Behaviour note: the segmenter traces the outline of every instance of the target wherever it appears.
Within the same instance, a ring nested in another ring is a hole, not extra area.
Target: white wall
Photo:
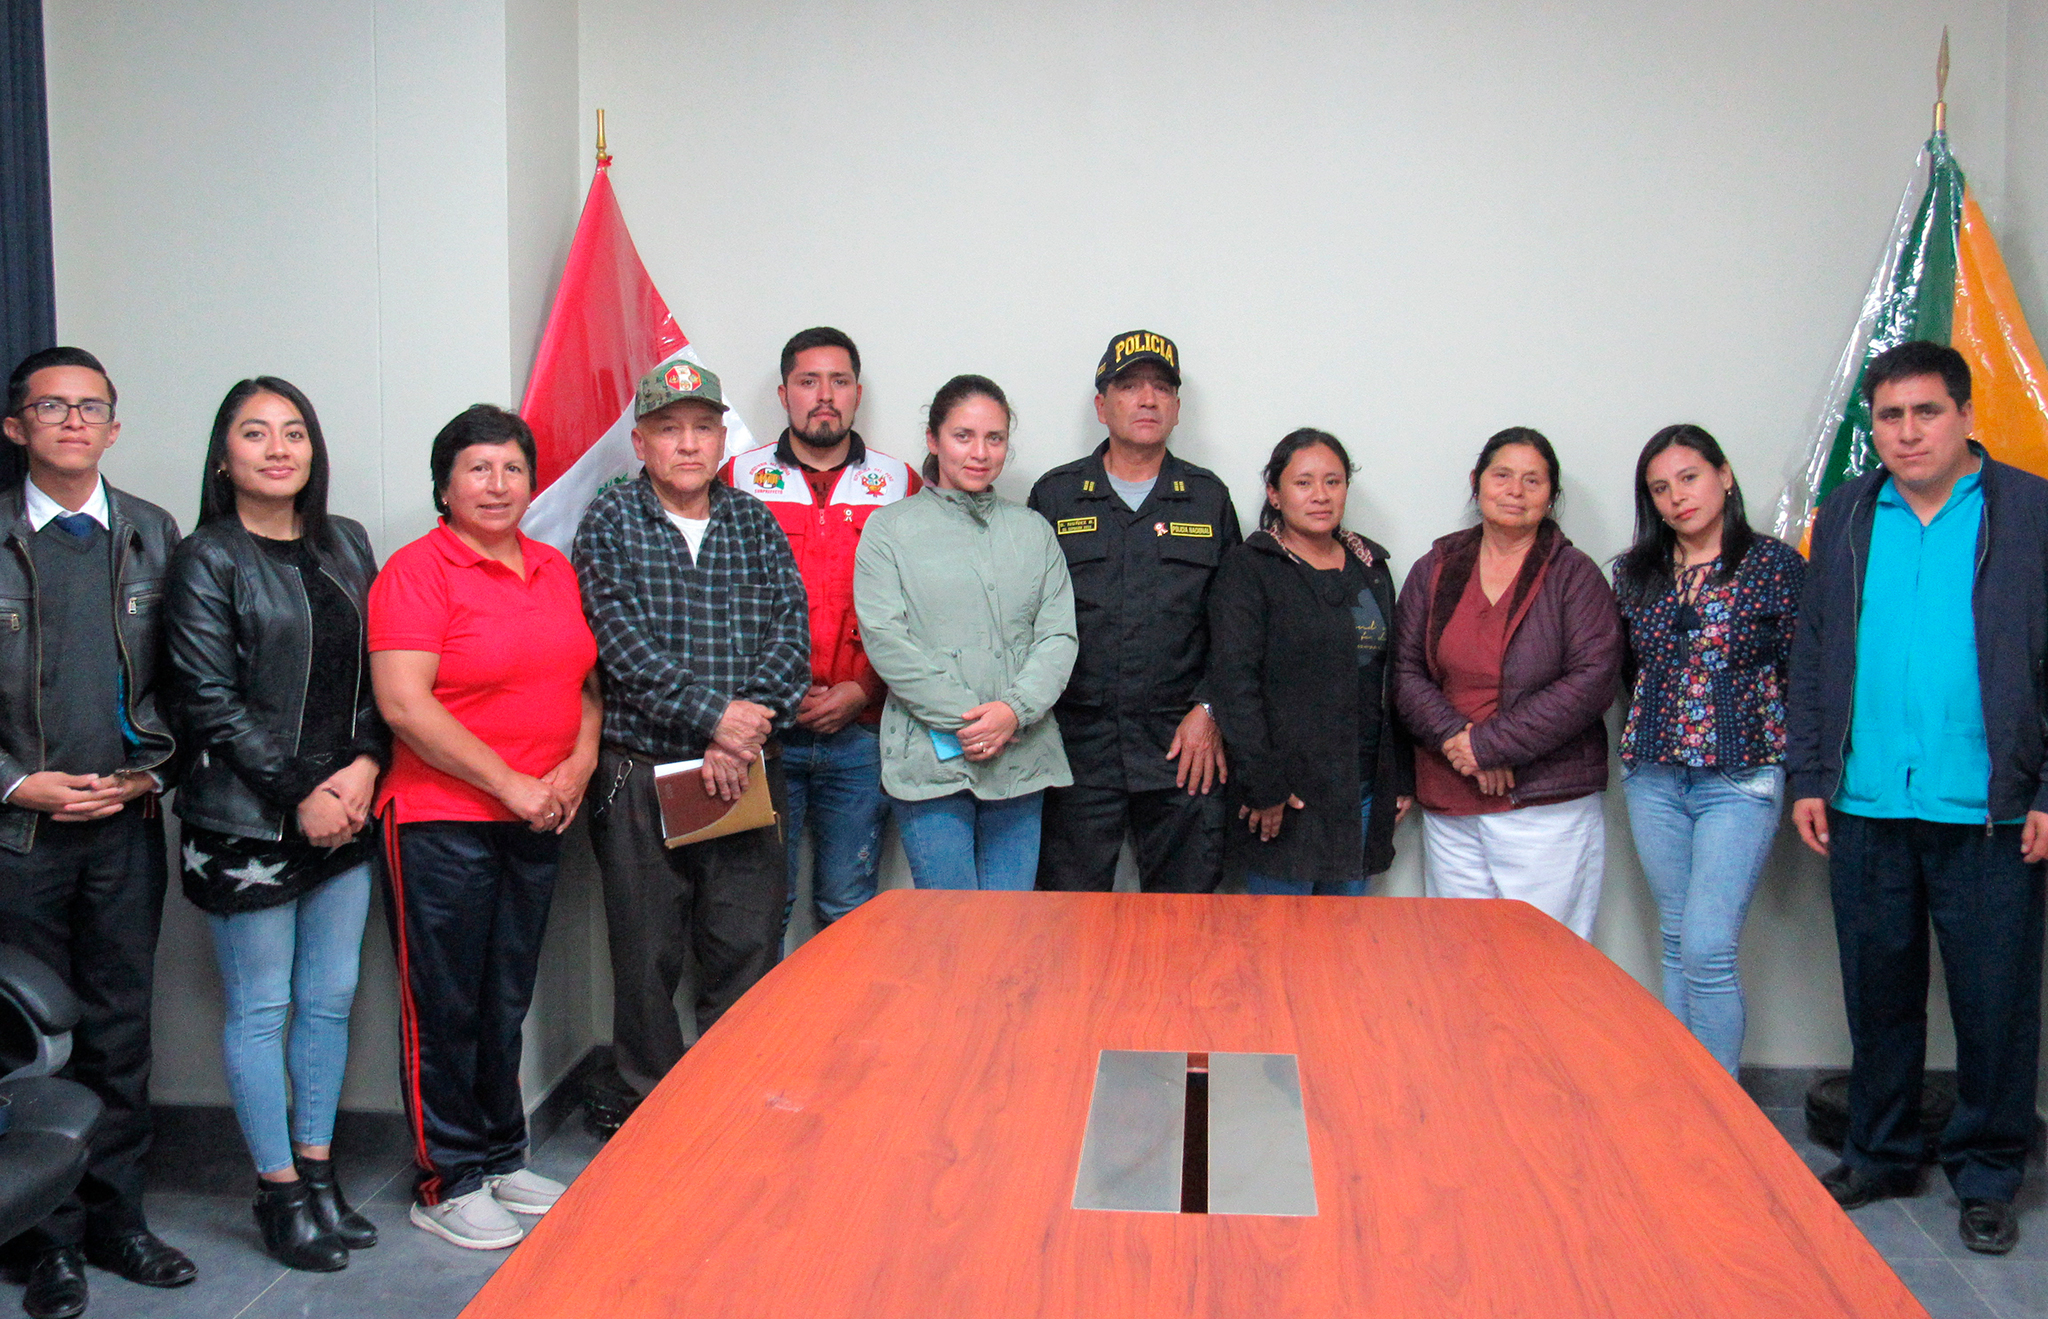
[[[2038,335],[2048,334],[2048,89],[2039,73],[2048,66],[2048,0],[2017,0],[2009,6],[2007,37],[2008,102],[2007,113],[2007,180],[2004,213],[1992,217],[2018,295]],[[2043,1069],[2037,1092],[2042,1112],[2048,1113],[2048,1069]],[[2044,1010],[2043,1056],[2048,1058],[2048,1010]],[[2044,1009],[2048,1009],[2048,982],[2043,985]]]
[[[1632,454],[1658,425],[1693,419],[1724,440],[1761,521],[1798,454],[1926,127],[1934,50],[1944,21],[1952,26],[1951,138],[2012,257],[2023,298],[2041,312],[2048,102],[2031,76],[2048,50],[2043,0],[1831,6],[1603,4],[1180,3],[848,6],[805,0],[680,4],[641,0],[458,0],[426,8],[373,0],[162,7],[125,0],[72,0],[48,8],[60,332],[102,353],[122,386],[126,431],[109,473],[190,521],[207,421],[229,382],[257,370],[294,378],[318,403],[335,452],[335,507],[365,521],[385,553],[429,526],[424,452],[437,425],[471,400],[517,401],[588,173],[591,110],[608,108],[618,196],[658,285],[757,433],[773,434],[776,350],[795,328],[836,323],[860,340],[867,366],[862,431],[879,446],[914,457],[926,398],[954,371],[981,370],[1008,386],[1022,418],[1008,492],[1093,444],[1090,371],[1109,334],[1143,324],[1179,339],[1189,371],[1179,452],[1222,473],[1250,515],[1263,452],[1293,425],[1334,429],[1363,461],[1351,517],[1407,563],[1464,517],[1461,474],[1484,436],[1510,422],[1543,427],[1564,454],[1566,531],[1600,558],[1626,541]],[[1752,1062],[1828,1064],[1847,1057],[1822,868],[1781,845],[1747,928]],[[605,1029],[602,932],[586,855],[566,873],[532,1030],[529,1078],[537,1087]],[[175,895],[160,966],[160,1098],[219,1102],[218,987],[202,921]],[[1654,981],[1654,921],[1617,809],[1599,944],[1641,979]],[[389,951],[373,930],[347,1103],[394,1103]],[[1389,891],[1417,892],[1412,831]]]
[[[1294,425],[1331,428],[1361,460],[1350,521],[1390,545],[1399,570],[1464,517],[1463,475],[1484,436],[1512,422],[1544,428],[1564,456],[1566,532],[1603,559],[1628,539],[1633,454],[1654,429],[1678,419],[1704,423],[1728,447],[1761,522],[1799,454],[1926,130],[1940,25],[1953,25],[1952,138],[1996,222],[2005,170],[2005,5],[1887,3],[1850,7],[1539,4],[1179,4],[851,7],[811,0],[727,6],[584,0],[582,104],[608,108],[616,190],[659,288],[759,434],[773,431],[776,350],[791,331],[822,321],[854,334],[867,367],[863,434],[902,455],[918,449],[922,402],[954,371],[983,371],[1008,387],[1021,415],[1008,492],[1094,444],[1090,371],[1109,335],[1142,324],[1179,340],[1188,372],[1177,451],[1223,475],[1251,515],[1263,454]],[[1747,928],[1751,1061],[1787,1064],[1847,1059],[1823,868],[1785,844],[1776,852]],[[1640,979],[1655,983],[1654,917],[1616,800],[1599,944]],[[1412,826],[1388,890],[1420,892]]]
[[[575,22],[570,6],[533,0],[451,0],[430,7],[366,0],[157,6],[114,0],[47,7],[59,336],[99,352],[122,389],[123,439],[106,464],[112,482],[165,504],[188,527],[196,513],[199,466],[214,408],[235,379],[274,373],[298,383],[318,406],[333,460],[333,509],[364,521],[382,554],[431,527],[427,451],[439,424],[473,401],[517,402],[550,286],[575,221]],[[224,1102],[218,981],[205,920],[173,887],[159,959],[155,1096],[161,1102]],[[528,1037],[526,1080],[534,1092],[558,1077],[600,1034],[590,968],[601,950],[593,874],[577,852],[561,883]],[[396,983],[381,909],[372,912],[344,1103],[352,1107],[397,1107]]]

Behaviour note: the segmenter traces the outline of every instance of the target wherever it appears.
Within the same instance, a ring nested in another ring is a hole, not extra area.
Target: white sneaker
[[[486,1185],[473,1192],[430,1206],[414,1203],[408,1217],[415,1226],[466,1249],[483,1250],[503,1249],[517,1244],[525,1234],[524,1227],[503,1208]]]
[[[485,1186],[500,1206],[516,1214],[535,1216],[542,1215],[553,1206],[567,1188],[561,1183],[523,1168],[512,1173],[485,1178]]]

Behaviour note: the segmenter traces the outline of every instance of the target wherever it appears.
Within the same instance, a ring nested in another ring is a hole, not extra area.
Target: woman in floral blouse
[[[1784,783],[1786,673],[1805,563],[1791,548],[1748,527],[1739,486],[1717,441],[1697,425],[1674,425],[1654,434],[1636,464],[1636,543],[1616,561],[1613,578],[1627,630],[1629,706],[1622,738],[1623,787],[1637,849],[1660,912],[1665,1003],[1731,1074],[1737,1068],[1745,1024],[1736,952],[1742,922],[1779,822]]]

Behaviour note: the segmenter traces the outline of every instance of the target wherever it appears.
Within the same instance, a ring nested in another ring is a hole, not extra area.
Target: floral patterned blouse
[[[1696,598],[1688,603],[1681,588],[1691,574],[1679,573],[1679,585],[1648,602],[1632,601],[1618,589],[1635,676],[1619,751],[1624,763],[1661,763],[1732,770],[1783,763],[1785,750],[1785,694],[1788,662],[1805,569],[1805,560],[1782,542],[1759,533],[1729,582],[1716,580],[1721,560],[1693,569],[1699,581]]]

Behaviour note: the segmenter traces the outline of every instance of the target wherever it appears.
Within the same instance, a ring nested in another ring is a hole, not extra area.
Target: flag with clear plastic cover
[[[1802,466],[1793,476],[1780,503],[1774,529],[1779,537],[1806,549],[1815,509],[1837,485],[1877,467],[1863,380],[1871,359],[1897,344],[1918,339],[1950,344],[1963,355],[1972,372],[1973,436],[1997,459],[2048,478],[2048,377],[1990,229],[1947,143],[1945,130],[1938,126],[1920,155],[1853,331],[1837,365]]]

